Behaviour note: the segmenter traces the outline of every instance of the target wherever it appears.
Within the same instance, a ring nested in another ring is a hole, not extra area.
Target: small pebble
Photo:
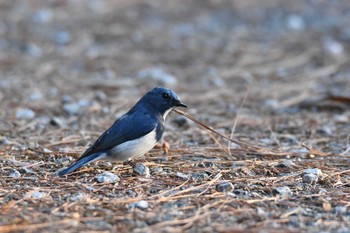
[[[38,23],[42,23],[42,24],[50,22],[53,19],[54,15],[53,11],[49,9],[41,9],[37,11],[36,11],[32,17],[33,22]]]
[[[280,78],[282,78],[282,79],[287,77],[288,76],[290,72],[289,71],[286,67],[280,66],[278,67],[277,67],[275,71],[277,76]],[[280,106],[276,105],[278,106],[274,106],[274,108],[278,108]]]
[[[74,195],[69,198],[69,200],[75,202],[81,200],[84,196],[84,194],[82,193],[78,193]]]
[[[4,136],[0,136],[0,144],[4,145],[8,145],[11,144],[11,141],[7,139],[8,138]]]
[[[281,187],[278,187],[273,190],[273,192],[275,195],[279,195],[283,197],[291,196],[292,194],[292,192],[289,187],[285,186]]]
[[[192,175],[191,173],[191,178],[194,180],[198,181],[205,180],[209,179],[209,175],[206,173],[193,173]]]
[[[32,101],[41,100],[43,98],[43,94],[40,92],[35,92],[31,94],[27,97],[27,100]]]
[[[169,160],[168,157],[156,157],[151,160],[157,163],[161,163]]]
[[[10,177],[16,178],[20,178],[21,176],[20,172],[18,172],[18,171],[14,169],[10,169],[8,175]]]
[[[236,188],[233,192],[233,194],[241,196],[248,196],[249,194],[249,192],[245,190],[241,189],[237,190]]]
[[[68,104],[64,104],[63,109],[65,112],[71,115],[75,115],[79,114],[82,110],[82,108],[79,104],[75,103],[66,103]]]
[[[50,117],[46,116],[40,116],[36,118],[36,120],[39,124],[38,127],[44,127],[46,125],[50,122]]]
[[[102,101],[106,100],[107,96],[103,91],[100,91],[96,92],[95,96],[97,100]]]
[[[63,105],[63,110],[67,113],[71,115],[77,115],[81,113],[87,107],[91,105],[91,102],[83,99],[84,100],[80,100],[77,102],[71,103],[67,103]]]
[[[77,104],[81,107],[87,107],[91,105],[91,101],[84,99],[82,99],[78,101]]]
[[[212,167],[216,166],[216,164],[210,161],[206,161],[204,162],[203,162],[196,164],[196,166],[201,167]]]
[[[264,100],[263,104],[268,107],[277,108],[279,106],[279,102],[277,100],[273,99],[267,99],[265,100]]]
[[[54,87],[50,87],[49,90],[49,95],[53,97],[56,97],[59,93],[59,92],[58,88]]]
[[[276,166],[277,167],[287,168],[291,168],[295,166],[294,162],[290,160],[285,160],[283,161],[278,163]]]
[[[46,148],[42,148],[43,152],[46,153],[52,153],[52,151]]]
[[[139,44],[143,41],[144,37],[141,31],[135,31],[132,35],[132,40],[138,44]]]
[[[32,198],[36,199],[40,199],[44,197],[45,197],[46,194],[42,192],[37,191],[37,192],[32,193],[31,196]]]
[[[96,182],[101,183],[110,183],[115,182],[120,180],[120,178],[116,175],[110,172],[108,172],[106,171],[101,174],[97,175],[94,179]]]
[[[315,132],[326,135],[327,136],[332,136],[333,134],[333,129],[329,126],[324,126],[321,128],[317,129],[317,131]]]
[[[89,191],[94,191],[96,189],[94,187],[90,186],[85,186],[85,189]]]
[[[328,192],[326,189],[322,188],[321,187],[318,191],[318,194],[327,194]]]
[[[103,79],[110,80],[115,79],[116,77],[116,75],[114,71],[110,69],[106,68],[102,70],[97,73],[98,77]]]
[[[132,190],[128,190],[127,189],[126,194],[132,197],[136,197],[138,195]]]
[[[323,174],[321,170],[317,168],[311,168],[303,170],[303,173],[301,174],[313,174],[318,176],[322,176]]]
[[[141,163],[136,163],[134,167],[133,166],[133,171],[136,175],[140,175],[148,177],[150,177],[150,171],[148,167]]]
[[[67,31],[60,31],[55,34],[55,42],[58,44],[63,45],[68,44],[71,40],[71,36],[69,32]]]
[[[55,160],[55,163],[60,166],[65,165],[66,165],[70,164],[73,160],[74,159],[70,156],[66,156],[68,157],[63,157]]]
[[[304,169],[302,173],[302,177],[303,176],[307,174],[311,174],[314,175],[319,178],[323,177],[323,174],[321,170],[317,168],[310,168],[308,169]]]
[[[335,117],[335,121],[338,123],[348,123],[350,120],[350,115],[344,114],[340,114],[342,115],[336,115]]]
[[[288,28],[295,30],[301,30],[305,28],[305,24],[304,20],[301,16],[297,15],[290,15],[289,17],[288,15],[287,22]]]
[[[348,226],[342,226],[338,228],[337,228],[336,232],[339,233],[349,233],[350,231],[350,227]]]
[[[67,127],[67,123],[66,123],[65,119],[64,119],[60,117],[52,117],[50,121],[50,124],[54,126],[59,126],[57,127],[63,128]]]
[[[310,173],[307,173],[303,175],[302,178],[303,183],[312,184],[314,184],[318,182],[318,176],[314,174]]]
[[[61,98],[62,102],[65,103],[69,103],[73,102],[73,98],[71,96],[67,95],[63,95]]]
[[[218,87],[224,87],[225,83],[224,79],[223,79],[219,77],[214,77],[208,80],[215,86]]]
[[[234,190],[234,186],[231,182],[223,181],[221,182],[215,186],[216,191],[221,192],[230,192]]]
[[[166,86],[176,85],[177,83],[177,78],[172,75],[166,72],[162,69],[157,67],[152,67],[154,68],[150,68],[139,71],[137,75],[139,79],[152,80],[159,82],[159,84]]]
[[[337,214],[338,215],[344,215],[347,211],[347,206],[335,206],[332,210],[332,212]]]
[[[268,215],[267,212],[262,209],[263,208],[257,207],[256,210],[257,214],[261,217],[264,217]]]
[[[16,112],[16,118],[21,119],[31,119],[35,117],[35,112],[28,108],[18,108]]]
[[[104,161],[103,163],[99,163],[98,166],[103,167],[113,167],[113,163],[109,161]]]
[[[108,107],[106,105],[104,108],[103,106],[101,110],[102,112],[103,113],[109,113],[110,111]]]
[[[183,116],[177,116],[176,118],[171,121],[173,122],[179,127],[188,127],[189,125],[187,118]]]
[[[265,144],[270,145],[276,142],[272,139],[268,138],[263,138],[259,140],[261,143]]]
[[[160,174],[164,172],[164,169],[161,167],[153,167],[150,169],[152,172],[152,174],[156,173],[154,174]]]
[[[176,175],[178,177],[182,179],[188,180],[187,179],[190,177],[188,175],[180,172],[177,172]]]
[[[307,154],[309,151],[305,148],[292,148],[287,151],[291,153],[303,154]]]
[[[35,44],[31,43],[29,43],[24,46],[24,52],[29,55],[35,58],[38,58],[42,56],[42,49]],[[35,98],[32,100],[37,100],[42,98],[42,96],[35,96],[35,93],[30,96],[29,96],[28,100],[30,100],[30,98]]]
[[[130,205],[132,206],[140,209],[144,209],[143,210],[148,208],[149,206],[148,202],[144,200],[141,200],[136,202],[132,204]]]
[[[34,173],[34,171],[26,167],[22,167],[20,170],[21,173],[30,174]]]
[[[344,47],[340,42],[330,39],[326,40],[325,40],[324,44],[324,48],[327,53],[331,55],[341,55],[344,51]]]

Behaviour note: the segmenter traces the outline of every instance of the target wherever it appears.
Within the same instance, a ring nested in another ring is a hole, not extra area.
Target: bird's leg
[[[123,164],[125,165],[129,165],[133,168],[134,168],[136,164],[130,160],[125,161]]]
[[[169,143],[164,140],[162,143],[162,147],[164,154],[167,154],[169,151],[170,147]]]
[[[166,154],[169,152],[170,147],[169,143],[164,140],[163,139],[161,143],[157,143],[155,146],[155,148],[160,149],[160,147],[163,151],[165,155]]]

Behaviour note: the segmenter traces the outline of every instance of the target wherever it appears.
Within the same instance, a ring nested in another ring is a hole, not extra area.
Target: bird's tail
[[[104,157],[104,153],[95,153],[90,155],[89,155],[85,157],[78,159],[77,161],[67,168],[59,172],[58,171],[58,176],[62,177],[63,176],[69,173],[70,173],[84,165],[96,160],[100,159],[100,158]]]

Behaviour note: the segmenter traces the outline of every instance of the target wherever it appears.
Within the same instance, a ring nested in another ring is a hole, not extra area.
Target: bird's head
[[[173,109],[177,107],[186,107],[188,106],[183,103],[182,103],[176,94],[176,93],[169,89],[162,87],[155,87],[147,93],[146,93],[144,97],[142,98],[144,102],[148,104],[148,106],[151,106],[153,110],[159,112],[163,117],[165,119],[168,113]]]

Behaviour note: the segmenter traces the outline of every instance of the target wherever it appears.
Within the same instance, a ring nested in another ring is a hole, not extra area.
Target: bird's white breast
[[[156,128],[149,133],[144,136],[137,139],[136,139],[122,143],[110,150],[109,154],[108,152],[108,157],[114,160],[119,161],[124,161],[133,158],[138,157],[143,155],[152,149],[156,144],[157,143],[156,138]]]
[[[169,108],[171,109],[166,110],[163,116],[164,121],[165,121],[167,116],[173,109],[174,108]]]

